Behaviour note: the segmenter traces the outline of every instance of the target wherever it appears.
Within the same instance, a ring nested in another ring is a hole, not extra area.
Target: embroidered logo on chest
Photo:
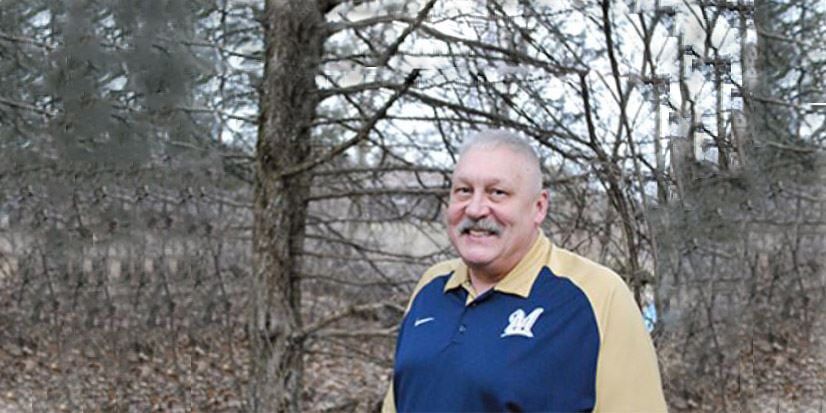
[[[531,329],[539,317],[544,311],[544,309],[540,307],[533,310],[530,314],[526,315],[522,309],[518,309],[509,316],[509,325],[504,330],[500,337],[512,336],[517,335],[532,338],[534,337]]]

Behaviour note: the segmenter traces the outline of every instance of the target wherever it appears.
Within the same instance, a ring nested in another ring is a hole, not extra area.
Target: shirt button
[[[460,325],[458,330],[460,334],[461,333],[464,333],[466,330],[466,326],[464,325]]]

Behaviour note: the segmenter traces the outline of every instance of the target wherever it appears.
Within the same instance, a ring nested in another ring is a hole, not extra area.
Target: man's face
[[[536,177],[532,176],[526,157],[515,152],[507,147],[501,146],[490,149],[474,148],[463,154],[454,170],[447,216],[449,236],[452,244],[466,264],[473,270],[496,276],[503,276],[514,267],[529,249],[537,233],[536,229],[543,220],[547,211],[548,196],[546,191],[538,191]]]

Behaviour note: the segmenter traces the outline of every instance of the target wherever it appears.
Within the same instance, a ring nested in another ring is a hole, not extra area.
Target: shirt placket
[[[468,293],[466,304],[459,319],[458,324],[451,340],[451,344],[461,344],[469,333],[469,329],[473,327],[468,321],[469,315],[476,310],[479,305],[488,299],[490,295],[494,293],[492,289],[478,296],[475,295],[472,288],[468,288],[468,286],[463,285]]]

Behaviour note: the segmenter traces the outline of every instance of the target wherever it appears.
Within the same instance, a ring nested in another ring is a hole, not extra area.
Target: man
[[[384,412],[404,411],[666,411],[654,349],[632,295],[620,278],[613,271],[553,245],[540,229],[548,210],[549,194],[542,187],[539,160],[533,149],[519,137],[503,131],[484,131],[463,145],[452,179],[449,206],[446,214],[449,238],[461,259],[440,263],[426,271],[415,289],[398,336],[393,380],[383,407]]]

